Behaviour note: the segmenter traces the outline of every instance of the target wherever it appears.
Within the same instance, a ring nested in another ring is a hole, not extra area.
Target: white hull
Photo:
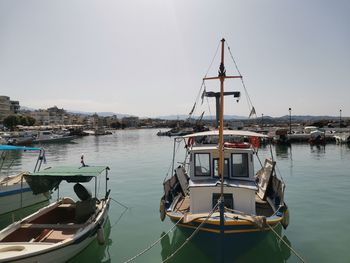
[[[93,221],[94,222],[86,223],[71,237],[56,243],[42,242],[0,242],[0,262],[17,262],[26,263],[30,262],[41,263],[55,262],[58,263],[67,261],[79,253],[93,241],[97,236],[97,228],[99,224],[103,227],[107,221],[110,198],[106,203]],[[34,219],[43,214],[57,205],[55,202],[19,222],[17,222],[7,227],[7,228],[0,232],[0,240],[15,228],[18,229],[22,223],[22,225],[34,218]]]
[[[35,195],[31,192],[23,192],[25,193],[1,197],[0,199],[0,203],[1,215],[4,214],[15,211],[16,210],[34,205],[48,200],[49,198],[43,194]]]
[[[11,185],[7,186],[0,186],[0,215],[2,215],[19,209],[37,204],[45,201],[49,199],[49,194],[42,194],[34,195],[31,190],[27,183],[23,183],[22,189],[20,184]]]

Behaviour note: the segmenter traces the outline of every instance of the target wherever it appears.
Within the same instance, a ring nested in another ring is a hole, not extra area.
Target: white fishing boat
[[[335,135],[333,136],[337,144],[349,144],[350,142],[350,134],[348,133],[341,133],[337,135]]]
[[[68,142],[74,139],[76,137],[66,134],[61,134],[55,133],[52,131],[50,130],[46,130],[48,131],[39,131],[37,136],[36,137],[33,141],[33,143],[53,143]]]
[[[5,214],[14,212],[14,211],[40,203],[47,201],[50,197],[49,192],[45,192],[40,194],[34,195],[30,187],[27,183],[23,176],[26,172],[21,172],[13,174],[12,169],[12,165],[14,161],[11,155],[15,152],[31,152],[38,153],[38,157],[34,168],[34,172],[40,170],[42,163],[44,159],[44,150],[40,148],[18,146],[6,145],[0,145],[1,158],[0,159],[0,216]]]
[[[59,188],[61,181],[65,181],[69,183],[74,183],[74,190],[80,200],[74,202],[74,199],[67,197],[60,198],[55,202],[43,208],[20,221],[13,223],[6,228],[0,231],[0,262],[65,262],[76,255],[95,239],[97,238],[99,243],[103,244],[105,240],[103,230],[107,220],[110,201],[109,195],[110,191],[107,187],[108,175],[109,168],[104,166],[83,166],[81,167],[62,167],[50,168],[34,173],[28,173],[24,175],[27,181],[35,193],[37,194]],[[97,193],[98,176],[99,176],[105,171],[105,191],[103,197],[99,197]],[[85,188],[82,183],[90,182],[94,178],[95,185],[95,196],[91,195],[90,191]]]
[[[288,226],[288,210],[284,198],[285,185],[282,179],[277,177],[275,170],[276,162],[272,159],[266,159],[259,170],[255,173],[254,162],[259,142],[268,136],[262,134],[246,131],[224,130],[223,115],[224,79],[229,78],[241,78],[241,76],[226,76],[224,64],[224,40],[222,40],[221,64],[219,71],[219,76],[205,79],[220,79],[220,99],[218,125],[218,130],[191,134],[175,138],[174,143],[173,169],[174,173],[171,177],[164,180],[164,195],[161,199],[160,207],[161,219],[164,220],[166,216],[181,228],[191,234],[197,231],[198,241],[204,242],[207,246],[215,247],[216,242],[221,244],[230,255],[232,248],[232,242],[243,243],[243,239],[248,239],[250,245],[257,240],[259,235],[263,235],[279,225]],[[175,154],[179,143],[184,143],[186,151],[185,158],[179,166],[174,164],[179,160]]]

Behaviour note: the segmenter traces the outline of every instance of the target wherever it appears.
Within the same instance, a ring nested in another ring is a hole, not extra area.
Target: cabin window
[[[248,154],[246,153],[242,153],[244,154],[232,154],[231,157],[231,176],[234,177],[249,177],[248,168]]]
[[[224,205],[225,207],[230,209],[234,209],[233,202],[233,195],[231,194],[223,194],[224,200]],[[212,198],[212,208],[214,208],[220,198],[220,194],[218,193],[213,193]]]
[[[208,153],[198,153],[194,155],[195,163],[194,161],[195,169],[195,176],[210,176],[211,167],[210,166],[210,154]]]
[[[219,177],[219,160],[220,159],[216,158],[214,159],[213,159],[214,175],[213,173],[214,177]],[[226,159],[225,157],[224,162],[224,178],[228,178],[229,176],[229,159]]]

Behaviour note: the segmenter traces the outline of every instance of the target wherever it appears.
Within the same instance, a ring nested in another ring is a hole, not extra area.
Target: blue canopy
[[[6,145],[0,145],[0,151],[27,151],[25,150],[32,151],[38,151],[42,150],[41,148],[31,147],[22,146]]]

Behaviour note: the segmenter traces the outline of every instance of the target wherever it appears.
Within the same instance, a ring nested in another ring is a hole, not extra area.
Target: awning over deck
[[[249,131],[237,130],[224,130],[223,133],[224,136],[228,136],[247,137],[255,137],[266,138],[269,136],[262,134],[258,133]],[[184,138],[196,137],[207,136],[219,136],[219,131],[217,130],[213,130],[215,131],[208,131],[190,134],[181,137]]]
[[[42,150],[41,148],[31,147],[22,146],[6,145],[0,145],[0,151],[38,151]]]
[[[30,186],[34,194],[43,193],[57,188],[61,181],[64,180],[68,182],[89,182],[92,178],[100,175],[104,171],[109,170],[109,167],[103,166],[86,166],[78,167],[63,166],[59,167],[50,167],[35,173],[29,173],[24,175],[26,180]]]

